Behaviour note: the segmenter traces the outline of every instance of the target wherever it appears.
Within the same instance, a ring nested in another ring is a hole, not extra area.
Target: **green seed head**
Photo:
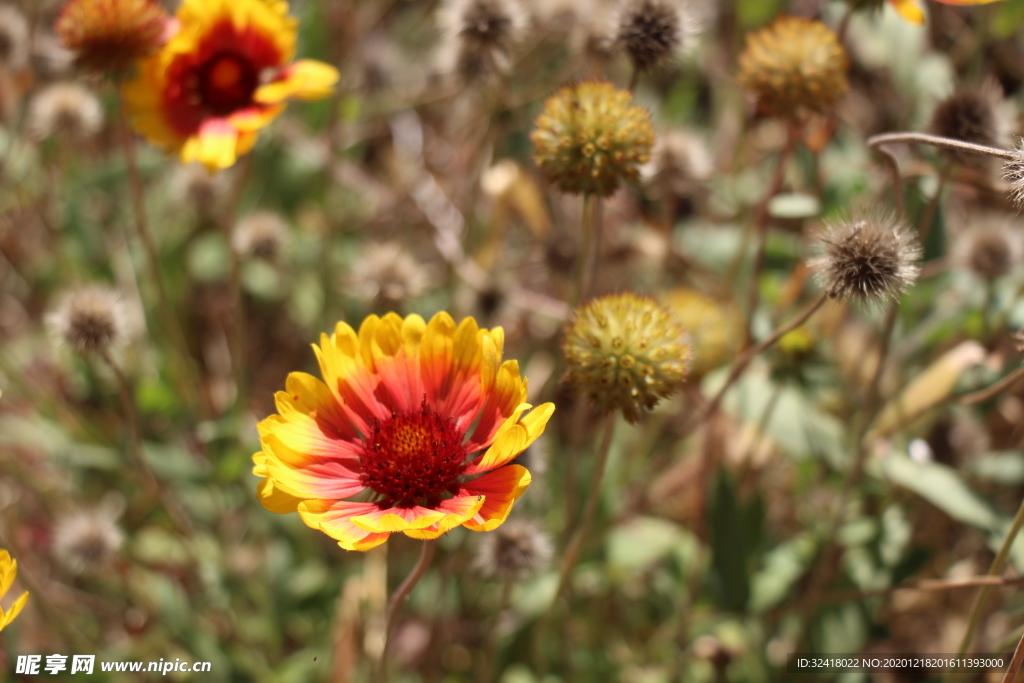
[[[543,111],[538,117],[531,138],[534,145],[534,157],[542,173],[563,191],[572,194],[584,193],[605,196],[612,195],[623,179],[633,181],[639,180],[641,166],[649,161],[654,135],[649,112],[631,104],[632,95],[605,82],[585,82],[564,87],[546,101]]]
[[[668,310],[652,299],[627,292],[598,298],[578,307],[562,344],[568,368],[564,380],[578,392],[586,393],[601,411],[620,409],[628,422],[635,423],[662,398],[667,397],[679,389],[687,374],[691,350],[685,331]]]

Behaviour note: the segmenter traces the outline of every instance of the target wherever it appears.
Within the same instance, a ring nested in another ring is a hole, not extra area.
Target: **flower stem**
[[[159,501],[182,536],[191,536],[192,526],[186,514],[168,494],[149,466],[145,458],[140,423],[134,403],[132,387],[125,374],[107,351],[102,351],[99,356],[115,375],[124,414],[129,427],[130,449],[135,465],[153,496]]]
[[[1022,501],[1013,520],[1009,530],[992,562],[988,572],[988,576],[997,576],[1001,574],[1006,564],[1010,550],[1017,535],[1024,523],[1024,501]],[[958,649],[957,656],[961,656],[967,652],[977,627],[981,614],[984,610],[987,600],[990,587],[986,585],[981,587],[971,608],[969,614],[967,627]]]
[[[387,653],[391,634],[395,626],[395,617],[405,600],[429,568],[435,553],[435,544],[431,541],[427,540],[422,542],[420,555],[416,565],[411,572],[395,591],[388,603],[385,615],[385,621],[384,646],[382,650],[379,670],[380,674],[379,681],[387,681],[386,669]]]
[[[180,360],[185,376],[181,378],[180,387],[188,404],[198,405],[199,374],[189,351],[187,340],[176,315],[164,281],[158,250],[150,232],[146,213],[144,188],[138,166],[134,135],[128,124],[122,97],[118,89],[116,98],[118,122],[127,167],[134,218],[135,231],[143,247],[151,277],[157,293],[159,314],[162,326],[170,337]]]
[[[600,497],[600,493],[612,441],[614,434],[617,415],[613,412],[607,415],[605,419],[605,427],[598,450],[594,476],[583,515],[572,538],[569,543],[562,561],[557,587],[554,598],[555,601],[561,596],[567,587],[569,574],[576,562],[589,528],[593,521]]]
[[[1024,365],[1001,380],[998,381],[989,387],[961,396],[958,400],[959,403],[965,405],[975,405],[986,401],[994,397],[1003,391],[1009,388],[1024,378]]]
[[[237,216],[242,193],[252,165],[251,155],[247,155],[241,163],[241,171],[237,179],[223,223],[230,254],[230,283],[234,316],[231,332],[231,360],[236,390],[235,403],[240,409],[245,410],[248,385],[246,371],[247,367],[246,360],[247,320],[246,303],[242,283],[242,257],[232,246],[232,232]]]
[[[734,363],[726,381],[694,421],[694,425],[701,423],[716,412],[729,388],[738,380],[754,357],[772,346],[786,334],[801,326],[816,312],[822,307],[829,297],[828,292],[825,292],[802,312],[788,323],[778,328],[768,337],[757,344],[748,348],[738,360]]]
[[[885,158],[889,165],[893,180],[894,199],[900,218],[906,216],[903,186],[898,160],[887,146],[894,144],[922,144],[952,151],[964,152],[1001,159],[1005,161],[1013,160],[1014,151],[966,142],[959,140],[930,134],[914,132],[895,132],[871,136],[867,141],[869,148],[875,150]]]
[[[581,223],[582,239],[580,252],[578,257],[576,279],[571,304],[574,307],[587,297],[589,293],[593,271],[596,265],[599,242],[600,198],[587,193],[584,197]]]
[[[745,343],[749,343],[751,336],[751,330],[753,321],[759,301],[759,280],[764,267],[765,259],[765,250],[769,218],[768,207],[771,201],[780,191],[784,182],[787,163],[792,153],[796,141],[797,131],[790,126],[785,144],[778,156],[774,173],[767,192],[758,206],[755,214],[754,225],[756,243],[754,257],[754,262],[751,272],[748,288],[748,307],[745,330]]]
[[[1013,683],[1017,676],[1024,661],[1024,636],[1023,634],[1016,647],[1010,664],[1002,680],[1002,683]]]
[[[914,132],[894,132],[876,135],[869,138],[867,142],[869,147],[874,148],[889,144],[924,144],[947,150],[971,153],[1009,161],[1015,157],[1013,151],[1004,149],[971,143],[960,140],[930,134]]]
[[[939,181],[935,193],[931,198],[922,214],[920,222],[918,226],[918,240],[923,250],[932,227],[937,210],[946,186],[952,173],[953,167],[951,163],[944,166],[939,175]]]

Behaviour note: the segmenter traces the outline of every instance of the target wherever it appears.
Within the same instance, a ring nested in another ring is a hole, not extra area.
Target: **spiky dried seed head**
[[[597,298],[577,307],[566,331],[562,346],[568,368],[563,380],[576,391],[587,395],[600,411],[621,410],[628,422],[636,423],[663,398],[668,397],[679,389],[687,376],[691,348],[686,332],[669,310],[651,298],[627,292]]]
[[[118,292],[107,287],[94,285],[71,291],[65,295],[60,304],[47,317],[48,326],[55,337],[76,352],[82,354],[103,354],[126,343],[128,327],[127,317]]]
[[[27,64],[29,56],[29,26],[25,17],[16,7],[3,3],[0,7],[0,63],[13,70],[19,70]]]
[[[757,95],[759,107],[774,115],[788,118],[801,110],[822,111],[836,103],[848,88],[847,76],[848,58],[835,33],[819,21],[797,17],[781,16],[768,26],[748,34],[745,48],[739,59],[738,81]]]
[[[81,68],[98,71],[123,72],[138,60],[151,55],[159,50],[166,38],[171,19],[161,5],[154,0],[70,0],[61,11],[54,28],[64,47],[74,52],[76,65]]]
[[[64,515],[57,520],[52,537],[52,551],[58,562],[75,574],[84,573],[100,569],[109,563],[117,555],[124,541],[124,535],[116,522],[120,512],[101,505],[95,509],[77,511]]]
[[[287,245],[289,233],[289,226],[282,216],[274,212],[268,211],[256,211],[245,217],[237,223],[232,234],[232,246],[237,255],[243,258],[263,259],[270,261],[277,259]]]
[[[485,576],[494,576],[507,581],[523,580],[546,568],[553,555],[553,546],[549,535],[534,522],[520,520],[509,520],[493,531],[482,536],[478,545],[474,563],[475,568]]]
[[[1009,195],[1012,202],[1019,209],[1024,208],[1024,138],[1018,138],[1017,145],[1011,152],[1011,158],[1003,163],[1003,177],[1009,184]]]
[[[865,301],[883,301],[897,298],[911,286],[918,276],[920,268],[917,262],[922,254],[917,240],[906,226],[891,214],[879,214],[826,223],[826,232],[820,240],[821,255],[813,259],[809,264],[816,272],[820,283],[832,298]]]
[[[379,243],[371,243],[366,245],[346,279],[347,289],[364,301],[376,301],[383,305],[398,306],[421,295],[431,286],[435,279],[432,269],[422,263],[397,240]]]
[[[960,265],[968,269],[983,280],[991,282],[1008,273],[1018,266],[1024,256],[1024,241],[1009,217],[995,214],[972,219],[957,239],[952,252]]]
[[[706,144],[699,138],[684,130],[674,129],[664,134],[660,134],[653,148],[650,162],[643,168],[644,177],[677,194],[684,194],[696,185],[709,179],[713,171],[714,165],[711,153]]]
[[[171,192],[175,200],[193,209],[198,216],[209,217],[215,213],[221,201],[228,191],[228,172],[222,171],[212,173],[204,166],[200,164],[191,164],[187,165],[177,165],[174,169],[169,181]]]
[[[39,139],[55,137],[65,141],[81,141],[91,138],[99,132],[104,122],[104,113],[98,98],[87,88],[75,82],[54,83],[44,88],[32,99],[29,109],[29,121],[28,126],[30,134]]]
[[[446,69],[453,71],[465,81],[470,82],[495,74],[503,74],[508,71],[517,46],[521,42],[527,23],[527,14],[519,0],[447,0],[440,10],[439,21],[444,33],[442,59]]]
[[[546,101],[542,113],[537,117],[531,139],[534,145],[534,158],[541,172],[564,192],[576,194],[612,195],[622,180],[637,181],[640,176],[640,167],[649,161],[654,138],[650,112],[632,104],[631,92],[618,89],[606,82],[583,82],[564,87]]]
[[[1002,110],[1003,98],[1000,86],[991,79],[980,85],[963,85],[937,105],[932,118],[930,128],[934,134],[981,145],[1001,147],[1007,144],[1007,122]],[[959,164],[978,166],[987,163],[987,157],[944,149],[940,153]]]
[[[612,41],[615,48],[625,52],[637,71],[648,71],[692,50],[699,27],[693,13],[683,0],[622,0],[615,15]]]

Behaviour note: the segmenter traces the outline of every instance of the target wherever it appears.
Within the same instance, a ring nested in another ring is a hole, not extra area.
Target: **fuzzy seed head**
[[[1003,171],[1003,179],[1009,183],[1009,193],[1011,201],[1020,209],[1024,208],[1024,138],[1018,138],[1018,145],[1012,151],[1012,158],[1004,162]]]
[[[164,42],[171,19],[156,0],[70,0],[61,12],[54,27],[64,47],[74,52],[76,65],[89,70],[121,72],[130,67],[135,61],[154,54]]]
[[[697,184],[707,180],[713,172],[714,164],[711,153],[703,141],[697,137],[683,130],[673,130],[659,136],[653,148],[651,161],[643,168],[645,177],[676,194],[685,194]]]
[[[451,69],[466,81],[473,81],[495,73],[506,73],[511,65],[511,59],[527,25],[527,14],[519,0],[448,0],[440,11],[439,21],[443,30],[446,68]]]
[[[289,226],[279,214],[268,211],[257,211],[245,217],[237,223],[232,234],[232,247],[241,258],[261,259],[272,261],[276,260],[284,250],[288,242]]]
[[[687,375],[692,349],[685,331],[669,310],[650,298],[627,292],[598,298],[578,307],[566,331],[562,346],[568,368],[563,380],[578,392],[587,394],[598,409],[604,411],[619,409],[630,423],[636,423],[662,399],[678,391]]]
[[[1007,217],[996,215],[983,216],[966,229],[957,239],[953,251],[961,265],[969,270],[983,280],[991,282],[1008,273],[1018,266],[1024,256],[1024,241]]]
[[[52,137],[71,142],[87,140],[99,132],[104,122],[104,113],[98,98],[87,88],[75,82],[64,82],[47,86],[34,97],[29,107],[29,131],[35,138],[42,139]]]
[[[757,95],[759,107],[774,115],[790,118],[802,109],[821,111],[836,103],[848,88],[847,76],[848,58],[835,33],[819,21],[796,17],[782,16],[766,27],[748,34],[746,46],[739,58],[738,82]]]
[[[553,547],[549,535],[533,522],[518,520],[509,520],[490,533],[483,535],[478,545],[473,565],[481,574],[511,581],[526,579],[544,569],[549,563],[553,555]]]
[[[692,12],[684,5],[682,0],[622,0],[615,18],[613,40],[614,47],[626,53],[636,70],[646,71],[664,64],[673,58],[692,49],[698,28]]]
[[[228,190],[228,174],[223,171],[211,173],[206,167],[200,164],[176,165],[169,182],[172,194],[175,200],[193,209],[199,216],[208,217],[215,213],[220,202]]]
[[[986,146],[1003,146],[1007,143],[1005,131],[1006,122],[1001,110],[1003,97],[999,85],[991,80],[980,86],[963,86],[938,104],[933,114],[930,128],[934,134]],[[960,164],[978,166],[987,162],[987,158],[972,154],[941,149],[943,155]]]
[[[820,243],[821,255],[811,261],[810,266],[816,271],[819,281],[832,298],[865,301],[884,301],[897,298],[911,286],[921,271],[917,263],[922,252],[916,239],[907,227],[890,215],[875,215],[825,224],[827,229]]]
[[[433,283],[435,278],[431,269],[422,263],[398,241],[366,244],[361,256],[355,263],[346,283],[348,287],[357,297],[367,301],[375,301],[385,305],[397,306],[422,295]]]
[[[534,145],[534,158],[542,173],[563,191],[572,194],[582,193],[603,196],[612,195],[622,180],[637,181],[640,176],[640,167],[649,161],[654,138],[649,111],[631,104],[631,92],[617,89],[607,82],[584,82],[564,87],[546,101],[542,112],[536,120],[531,139]]]
[[[60,341],[76,352],[85,355],[97,353],[105,353],[126,343],[128,326],[126,314],[119,295],[115,290],[102,286],[90,286],[67,293],[55,310],[48,315],[47,322],[52,334]]]
[[[102,507],[86,511],[77,511],[59,518],[54,528],[52,540],[52,551],[58,562],[75,574],[90,572],[102,568],[115,558],[123,543],[124,536],[116,521],[118,515]]]
[[[0,63],[13,70],[18,70],[24,67],[28,61],[29,53],[29,27],[26,19],[20,11],[11,5],[3,4],[0,8]]]

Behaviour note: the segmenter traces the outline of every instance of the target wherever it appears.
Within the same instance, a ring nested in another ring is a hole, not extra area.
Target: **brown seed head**
[[[58,562],[74,573],[83,573],[100,569],[115,557],[123,544],[124,536],[116,522],[121,509],[114,509],[109,505],[102,505],[96,509],[76,511],[65,515],[59,518],[53,530],[52,545],[53,553]]]
[[[782,15],[769,26],[748,34],[746,46],[739,58],[739,82],[757,95],[759,106],[773,115],[788,117],[793,116],[802,109],[821,111],[836,103],[848,88],[846,73],[848,68],[847,56],[835,33],[819,21]]]
[[[1003,99],[999,85],[987,80],[982,86],[962,86],[938,104],[933,114],[930,128],[934,134],[986,146],[1003,146],[1007,144],[1005,129],[1006,125],[1001,109]],[[979,166],[987,162],[987,158],[978,155],[947,150],[941,150],[944,156],[961,164]]]
[[[104,116],[101,104],[94,94],[87,88],[77,83],[67,82],[50,85],[39,91],[30,104],[28,122],[29,132],[35,137],[41,139],[53,136],[66,141],[81,141],[90,138],[99,132],[103,124]]]
[[[288,240],[289,226],[279,214],[268,211],[257,211],[245,217],[238,222],[232,234],[232,247],[238,255],[244,258],[264,259],[272,262],[283,252]]]
[[[692,12],[683,4],[683,0],[622,0],[615,18],[613,37],[614,47],[626,53],[636,70],[646,71],[663,64],[692,48],[698,28]]]
[[[476,569],[486,576],[494,576],[506,580],[520,580],[528,578],[546,567],[552,558],[553,550],[550,538],[539,526],[529,521],[512,520],[506,522],[480,539],[474,563]]]
[[[916,239],[907,228],[892,215],[884,214],[827,223],[827,230],[820,243],[822,254],[810,262],[810,266],[816,271],[819,281],[832,298],[853,299],[864,301],[883,301],[896,298],[909,288],[921,270],[917,264],[921,251]]]
[[[527,14],[518,0],[448,0],[441,10],[439,19],[444,33],[444,59],[446,66],[468,82],[497,73],[506,73],[510,66],[513,54],[527,25]]]
[[[357,297],[366,301],[374,301],[386,306],[396,307],[420,296],[429,288],[435,279],[433,271],[421,262],[398,241],[367,244],[346,278],[346,288]]]
[[[69,0],[59,15],[55,29],[64,47],[76,53],[75,63],[82,68],[98,71],[122,72],[138,60],[154,54],[164,42],[170,18],[156,0]]]
[[[1018,138],[1018,145],[1012,152],[1012,158],[1004,162],[1003,171],[1003,177],[1009,184],[1009,192],[1011,201],[1020,209],[1024,207],[1024,139]]]
[[[957,239],[952,252],[960,265],[967,268],[984,281],[992,281],[1008,273],[1019,265],[1024,255],[1024,242],[1019,231],[1015,228],[1010,217],[997,214],[993,215],[989,214],[970,218],[962,233]]]
[[[55,310],[48,315],[47,323],[55,337],[79,354],[105,353],[121,345],[127,340],[127,318],[118,293],[111,289],[101,286],[91,286],[68,293]]]
[[[29,26],[23,14],[17,8],[3,3],[0,7],[0,63],[13,70],[19,70],[26,65],[29,55]]]
[[[631,104],[632,94],[604,82],[585,82],[564,87],[546,101],[542,112],[536,120],[531,139],[534,145],[534,158],[542,173],[563,191],[572,194],[582,193],[608,196],[616,190],[623,179],[633,181],[639,180],[641,166],[649,160],[654,137],[650,114],[645,109]]]

